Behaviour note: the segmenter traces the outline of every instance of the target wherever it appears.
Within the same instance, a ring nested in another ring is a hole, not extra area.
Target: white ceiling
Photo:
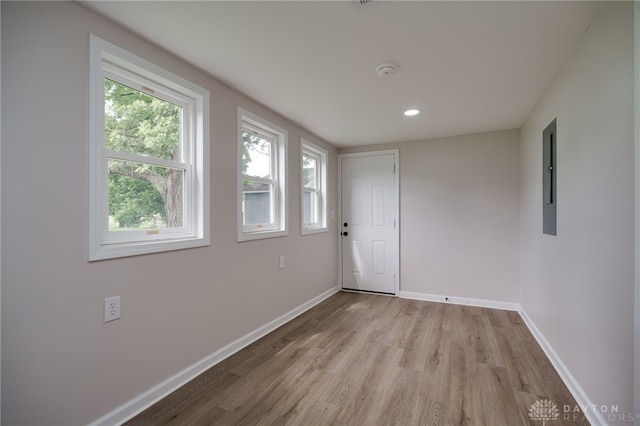
[[[599,2],[505,1],[494,2],[376,1],[363,5],[347,1],[175,1],[90,1],[81,3],[213,75],[223,82],[278,112],[320,137],[340,147],[416,140],[489,131],[519,128],[552,78],[567,58],[602,6]],[[397,64],[397,72],[389,79],[379,79],[375,71],[378,64],[389,62]],[[422,114],[411,119],[401,113],[408,107],[421,108]]]

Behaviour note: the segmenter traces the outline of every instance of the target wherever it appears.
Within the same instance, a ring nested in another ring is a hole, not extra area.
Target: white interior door
[[[396,153],[367,153],[362,155],[341,157],[341,195],[342,289],[350,289],[395,294],[398,259],[397,236],[397,205],[395,161]]]

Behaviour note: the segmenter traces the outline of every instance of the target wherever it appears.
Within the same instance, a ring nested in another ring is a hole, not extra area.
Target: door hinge
[[[394,163],[393,168],[393,172],[395,175],[396,171],[396,166]]]

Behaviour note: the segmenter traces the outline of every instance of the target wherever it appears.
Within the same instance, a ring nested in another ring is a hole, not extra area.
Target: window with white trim
[[[249,240],[287,235],[286,198],[286,156],[287,132],[275,125],[239,107],[238,112],[239,141],[238,146],[239,169],[238,178],[238,241]]]
[[[301,139],[301,176],[302,180],[301,185],[301,221],[302,227],[301,231],[302,235],[327,231],[326,179],[327,171],[327,151],[315,145],[308,141]]]
[[[92,35],[90,41],[90,122],[89,155],[90,247],[89,260],[98,260],[209,245],[208,148],[209,91]]]

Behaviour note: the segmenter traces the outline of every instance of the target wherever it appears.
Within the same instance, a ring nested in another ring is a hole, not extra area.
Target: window
[[[302,190],[301,199],[301,211],[302,235],[307,234],[327,231],[326,210],[327,212],[326,201],[327,152],[323,149],[301,138],[301,175],[302,179],[301,186]]]
[[[238,114],[239,141],[238,146],[239,169],[238,188],[239,197],[238,214],[238,241],[249,240],[287,235],[286,200],[285,184],[286,162],[286,131],[240,108]]]
[[[89,261],[209,245],[208,170],[208,127],[209,93],[204,89],[92,35],[91,39],[90,88],[90,168],[89,172],[90,228],[90,244]]]

